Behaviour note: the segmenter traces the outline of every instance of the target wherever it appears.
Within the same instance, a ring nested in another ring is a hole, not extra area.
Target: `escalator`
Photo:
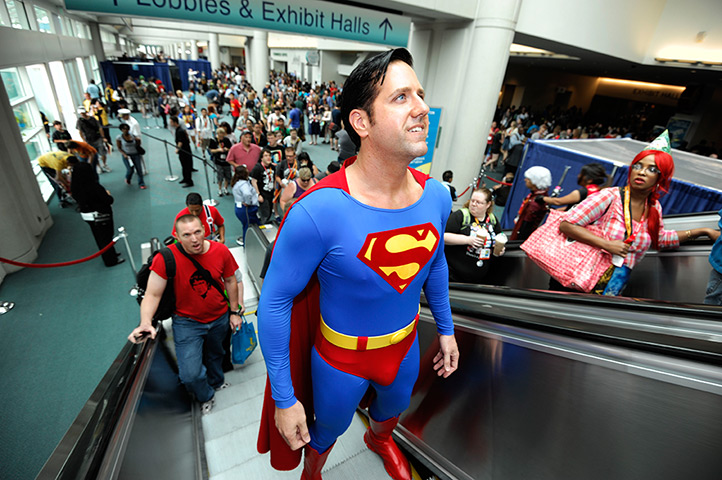
[[[602,298],[579,294],[560,294],[503,287],[452,285],[450,296],[461,357],[459,370],[446,380],[434,376],[430,360],[437,351],[435,327],[428,308],[422,308],[418,332],[422,358],[419,380],[395,435],[402,448],[416,461],[440,478],[477,479],[637,479],[718,478],[722,467],[722,317],[720,308],[624,298]],[[190,401],[175,378],[165,347],[157,343],[140,346],[128,344],[37,478],[216,478],[205,463],[204,442],[197,437],[203,433]],[[329,463],[324,478],[378,478],[363,455],[351,454]],[[265,249],[273,231],[249,230],[246,251],[251,275],[256,282]],[[250,429],[241,443],[255,446],[255,432]],[[269,459],[254,454],[244,468],[255,462],[267,464]],[[366,472],[366,477],[357,477],[347,472]],[[295,478],[278,474],[266,478]],[[265,478],[251,473],[243,478]]]

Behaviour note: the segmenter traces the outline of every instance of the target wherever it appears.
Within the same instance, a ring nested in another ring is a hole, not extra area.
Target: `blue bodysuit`
[[[274,248],[272,260],[265,279],[258,309],[259,338],[267,366],[273,399],[278,408],[288,408],[296,403],[290,372],[289,345],[291,313],[294,298],[302,291],[316,272],[320,286],[320,310],[325,323],[336,332],[352,336],[371,336],[384,335],[406,327],[418,313],[420,294],[423,287],[440,334],[453,335],[453,326],[448,297],[448,271],[443,249],[443,233],[451,208],[451,201],[447,190],[437,181],[414,171],[414,176],[424,188],[421,198],[409,207],[393,210],[371,207],[356,200],[343,188],[322,188],[326,179],[292,206],[285,219]],[[387,385],[331,366],[313,349],[312,360],[313,400],[317,420],[311,427],[311,445],[320,452],[324,452],[347,427],[358,403],[369,385],[373,385],[378,395],[370,409],[371,416],[379,422],[397,416],[407,407],[419,367],[418,342],[414,340],[391,383]],[[342,175],[341,185],[346,186],[345,168],[333,175]]]

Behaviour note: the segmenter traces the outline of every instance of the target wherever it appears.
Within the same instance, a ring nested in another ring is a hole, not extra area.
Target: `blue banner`
[[[430,171],[434,152],[438,137],[439,132],[441,108],[431,108],[428,115],[429,121],[429,125],[428,134],[426,140],[428,150],[426,154],[413,160],[409,166],[429,175]]]
[[[65,0],[66,9],[124,16],[137,16],[232,25],[260,29],[343,39],[393,46],[407,46],[410,29],[410,19],[397,15],[334,3],[310,0],[127,0]]]

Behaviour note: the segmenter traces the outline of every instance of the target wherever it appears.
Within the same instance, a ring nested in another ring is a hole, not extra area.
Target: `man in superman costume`
[[[355,409],[370,386],[376,393],[369,406],[370,426],[364,438],[368,447],[382,457],[386,470],[394,479],[411,479],[410,467],[391,437],[401,412],[407,408],[419,368],[419,351],[416,329],[422,287],[436,321],[440,348],[433,364],[439,375],[446,377],[456,370],[459,358],[448,299],[448,273],[441,237],[451,208],[448,192],[439,182],[407,167],[413,159],[427,153],[428,107],[412,66],[411,55],[403,48],[377,55],[361,64],[349,75],[342,97],[342,116],[349,134],[359,148],[359,156],[349,159],[341,170],[314,186],[289,209],[277,237],[258,307],[260,341],[269,374],[257,450],[262,453],[271,450],[271,465],[287,471],[298,466],[301,446],[305,453],[303,479],[320,479],[323,465],[336,440],[350,425]]]

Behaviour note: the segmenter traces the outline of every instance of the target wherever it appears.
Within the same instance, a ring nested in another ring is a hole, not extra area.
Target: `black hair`
[[[121,130],[130,130],[130,125],[126,123],[121,123],[118,128]]]
[[[335,160],[331,162],[330,162],[328,166],[327,167],[328,172],[332,174],[340,170],[341,166],[339,162]]]
[[[56,125],[61,125],[62,127],[62,122],[58,120],[55,120],[53,123],[54,127]]]
[[[195,192],[192,192],[187,195],[186,200],[186,204],[187,206],[194,205],[202,205],[202,199],[201,195]]]
[[[450,170],[446,170],[442,175],[442,180],[447,182],[451,182],[453,178],[453,172]]]
[[[344,84],[343,94],[341,96],[341,118],[347,132],[357,148],[360,148],[360,137],[349,122],[349,117],[352,110],[357,109],[363,110],[368,114],[369,118],[373,123],[373,113],[372,106],[373,102],[378,95],[379,87],[383,84],[389,64],[394,61],[401,61],[413,67],[413,61],[410,53],[404,48],[397,48],[376,55],[360,64],[353,70]]]
[[[602,185],[606,183],[608,179],[608,176],[604,168],[601,164],[595,163],[591,163],[583,166],[580,173],[580,177],[586,177],[593,184],[598,185]]]
[[[298,155],[297,154],[297,159],[298,161],[309,160],[309,161],[311,160],[310,156],[307,152],[303,151]]]

